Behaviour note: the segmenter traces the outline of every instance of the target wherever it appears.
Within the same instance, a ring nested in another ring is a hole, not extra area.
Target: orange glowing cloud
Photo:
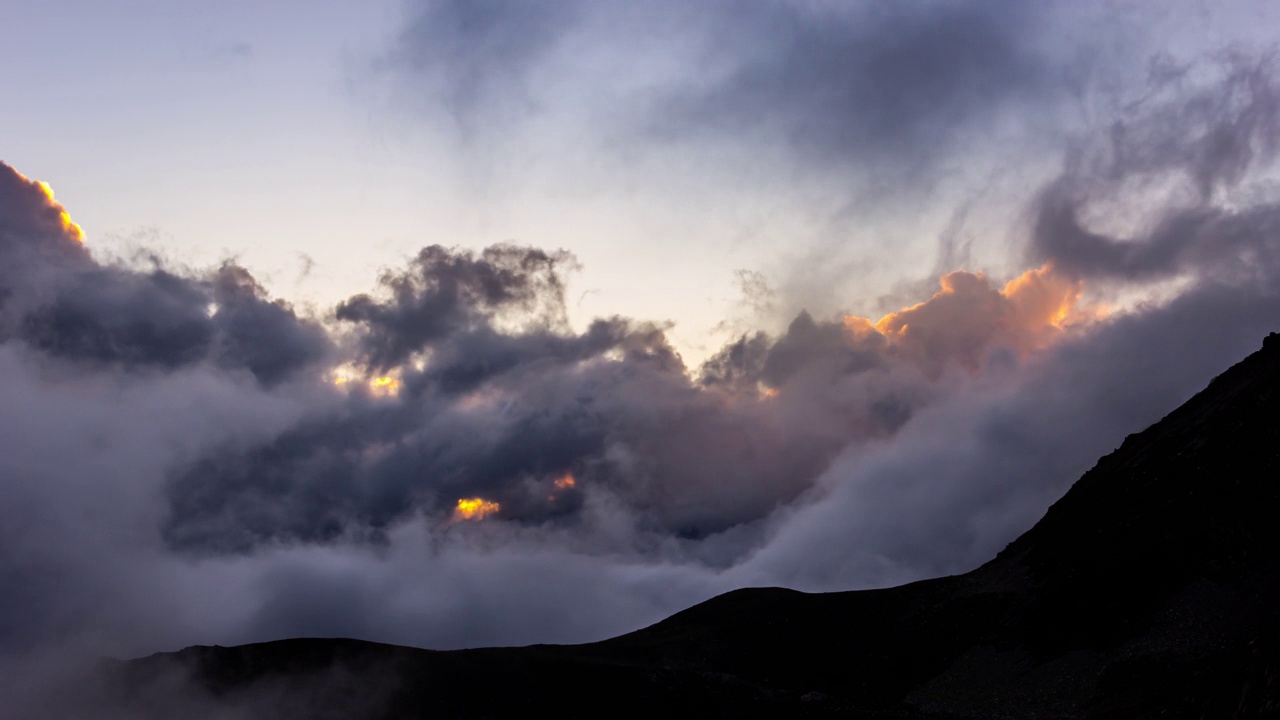
[[[1025,354],[1045,347],[1068,329],[1105,317],[1106,309],[1100,306],[1082,306],[1083,282],[1058,272],[1050,262],[1010,280],[1002,287],[996,286],[982,273],[955,271],[941,277],[939,290],[928,300],[886,315],[874,323],[866,318],[851,315],[844,318],[844,326],[856,338],[863,338],[874,332],[883,336],[898,353],[917,358],[929,369],[937,372],[946,361],[955,361],[970,369],[976,368],[992,347],[999,345]]]
[[[70,214],[63,205],[56,200],[55,195],[50,185],[44,181],[33,180],[11,168],[7,168],[22,181],[31,186],[42,198],[45,209],[50,215],[56,215],[59,224],[64,235],[73,241],[84,244],[85,234],[82,228],[72,220]]]
[[[398,394],[400,387],[400,381],[396,378],[392,376],[382,376],[369,380],[369,388],[377,394],[392,396]]]
[[[382,376],[367,380],[363,384],[373,395],[386,396],[394,396],[398,394],[401,386],[399,379],[393,376]],[[345,371],[339,370],[333,373],[331,377],[332,382],[335,386],[346,389],[351,389],[358,381]]]
[[[1084,291],[1083,281],[1071,279],[1055,272],[1051,263],[1047,263],[1042,267],[1030,270],[1009,281],[1001,291],[1001,295],[1009,301],[1013,325],[1028,329],[1048,328],[1061,329],[1092,319],[1093,315],[1081,308],[1080,303]]]
[[[576,487],[576,481],[574,477],[571,473],[566,473],[555,480],[553,484],[557,490],[567,490]]]
[[[458,499],[451,518],[456,522],[467,521],[478,521],[497,513],[500,509],[500,504],[478,497]]]
[[[73,240],[83,243],[86,238],[81,227],[71,219],[69,212],[55,198],[54,192],[48,183],[41,181],[33,181],[44,195],[49,206],[57,210],[64,233]]]

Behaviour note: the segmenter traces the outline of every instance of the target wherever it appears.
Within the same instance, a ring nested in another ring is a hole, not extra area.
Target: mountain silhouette
[[[1204,391],[1097,462],[1033,527],[986,564],[968,573],[879,590],[810,594],[775,588],[739,590],[714,598],[637,632],[587,645],[430,651],[351,640],[297,639],[234,647],[198,647],[110,665],[104,672],[98,707],[118,707],[130,718],[167,717],[180,712],[209,717],[382,719],[444,717],[507,717],[537,713],[563,717],[670,715],[695,717],[1034,718],[1280,718],[1280,336],[1273,333],[1255,353],[1214,379]]]

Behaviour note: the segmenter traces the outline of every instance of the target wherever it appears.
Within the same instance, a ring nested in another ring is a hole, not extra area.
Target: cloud
[[[1047,244],[1044,232],[1058,187],[1106,187],[1136,175],[1223,179],[1235,187],[1268,167],[1262,150],[1240,171],[1201,152],[1176,153],[1155,165],[1136,150],[1211,133],[1222,147],[1266,147],[1267,123],[1228,120],[1205,130],[1203,114],[1183,113],[1184,126],[1171,127],[1170,107],[1200,107],[1206,97],[1235,97],[1237,114],[1253,118],[1270,76],[1266,65],[1233,65],[1201,82],[1165,92],[1125,111],[1123,133],[1105,137],[1106,163],[1073,150],[1062,174],[1032,198],[1027,253],[1040,265],[1004,281],[967,269],[944,273],[934,294],[879,319],[800,313],[782,334],[746,332],[697,369],[686,368],[659,326],[622,318],[598,319],[579,333],[564,320],[569,255],[508,244],[476,252],[433,246],[383,278],[380,292],[339,303],[335,313],[365,375],[344,395],[277,434],[221,446],[204,457],[171,466],[163,487],[169,511],[160,528],[168,551],[193,557],[253,558],[306,552],[306,548],[362,548],[394,554],[407,527],[430,536],[437,553],[469,552],[458,548],[534,547],[540,552],[682,566],[719,578],[779,579],[825,586],[886,582],[963,568],[1008,540],[1118,436],[1152,422],[1265,332],[1274,301],[1269,242],[1274,205],[1264,199],[1244,206],[1216,191],[1197,199],[1196,211],[1214,219],[1214,234],[1252,252],[1248,264],[1232,253],[1187,253],[1176,267],[1196,271],[1195,280],[1168,297],[1106,310],[1098,298],[1124,285],[1080,262],[1088,243],[1064,234]],[[456,502],[478,497],[498,508],[483,522],[460,522]],[[1186,215],[1178,205],[1151,201],[1157,228]],[[386,374],[398,390],[380,395],[362,384]],[[1253,266],[1252,283],[1223,269]],[[1228,311],[1238,320],[1228,331],[1213,316]],[[1087,208],[1097,222],[1107,221],[1108,206]],[[817,549],[850,547],[866,550],[828,556]],[[1182,361],[1159,348],[1191,346]],[[567,474],[576,479],[568,491],[554,483]],[[1152,372],[1166,382],[1137,382]]]
[[[214,337],[213,358],[216,363],[224,367],[246,369],[264,385],[274,385],[317,365],[333,353],[332,343],[318,323],[301,319],[286,302],[269,300],[266,292],[245,269],[225,262],[207,280],[212,303],[206,310],[211,316]]]
[[[345,404],[258,445],[227,448],[177,473],[169,489],[173,514],[164,531],[173,548],[196,552],[248,551],[273,543],[349,541],[384,542],[387,528],[420,515],[445,523],[459,500],[476,497],[499,504],[497,516],[511,522],[574,526],[592,495],[604,494],[657,536],[701,538],[760,520],[807,489],[841,448],[886,437],[966,371],[977,371],[1001,352],[1029,352],[1051,343],[1078,311],[1079,285],[1043,269],[1031,271],[1000,289],[979,274],[949,274],[935,297],[876,323],[853,317],[820,322],[803,313],[776,342],[761,334],[746,336],[710,360],[695,383],[659,328],[620,319],[598,320],[579,335],[563,323],[564,285],[555,268],[565,261],[530,248],[495,246],[480,254],[432,246],[412,261],[410,271],[386,275],[384,300],[362,295],[338,305],[337,318],[355,326],[352,335],[370,374],[394,373],[400,391],[386,398],[355,391]],[[560,492],[552,483],[566,472],[578,479],[572,491]]]
[[[915,0],[885,6],[776,0],[757,2],[593,2],[415,0],[382,66],[397,97],[431,120],[447,115],[446,135],[471,173],[481,166],[522,186],[534,175],[587,174],[589,189],[645,186],[659,181],[680,189],[702,177],[710,188],[759,183],[767,201],[792,200],[840,227],[870,223],[891,204],[900,222],[919,210],[910,203],[994,192],[1001,176],[1027,174],[1041,181],[1040,168],[1072,133],[1093,132],[1157,83],[1174,89],[1200,54],[1220,50],[1206,32],[1197,43],[1185,37],[1185,4],[1161,13],[1117,3],[954,2]],[[1161,156],[1160,142],[1174,142],[1181,128],[1170,128],[1163,140],[1151,134],[1148,160]],[[1202,12],[1205,23],[1233,14]],[[1200,113],[1211,116],[1217,107],[1206,101]]]
[[[0,163],[0,181],[5,187],[0,225],[0,254],[7,262],[0,276],[0,337],[17,337],[30,347],[55,358],[88,367],[109,366],[170,370],[201,362],[247,371],[265,385],[281,382],[316,364],[332,353],[332,343],[318,323],[298,317],[286,302],[270,300],[248,271],[229,262],[198,277],[175,273],[153,257],[148,268],[99,263],[91,258],[82,233],[45,185],[26,179],[10,167]]]
[[[412,3],[413,15],[390,54],[389,62],[421,74],[429,93],[443,101],[462,131],[471,133],[492,114],[524,114],[533,101],[528,81],[540,62],[572,26],[583,6],[578,0],[521,2],[508,0],[426,0]]]
[[[0,187],[3,191],[4,206],[0,210],[0,234],[3,238],[5,249],[11,252],[17,248],[48,248],[48,252],[61,252],[69,255],[83,250],[76,250],[83,237],[83,231],[72,221],[66,208],[56,201],[48,185],[28,178],[7,164],[0,163]]]
[[[323,317],[302,317],[235,263],[206,268],[101,262],[71,231],[66,211],[40,186],[3,165],[0,173],[0,473],[0,664],[20,670],[101,652],[134,654],[199,642],[236,643],[293,635],[345,635],[432,646],[587,640],[634,628],[723,590],[755,583],[826,589],[879,585],[972,568],[1022,531],[1099,455],[1168,411],[1259,342],[1277,318],[1276,199],[1264,192],[1274,153],[1271,65],[1237,59],[1190,73],[1155,73],[1149,97],[1123,110],[1107,135],[1078,137],[1054,179],[1030,191],[1012,256],[1029,260],[1010,273],[953,267],[878,320],[849,313],[799,312],[779,331],[747,330],[698,367],[687,367],[661,322],[616,316],[571,324],[564,301],[576,261],[570,253],[504,243],[480,250],[432,245]],[[841,147],[830,163],[895,162],[893,148],[917,143],[943,154],[949,125],[907,115],[937,70],[953,85],[934,92],[962,131],[1041,92],[1028,77],[1057,77],[1026,42],[1041,21],[1021,5],[917,5],[869,12],[870,25],[851,25],[845,9],[820,28],[818,6],[757,5],[759,17],[792,18],[785,37],[814,40],[790,56],[768,43],[749,62],[726,62],[705,86],[750,106],[764,91],[787,98],[770,126],[812,129],[802,141]],[[431,5],[435,26],[410,31],[443,44],[477,37],[499,52],[455,48],[429,57],[446,68],[496,65],[535,92],[527,67],[612,10],[569,6],[526,40],[513,34],[516,5]],[[859,115],[846,136],[832,117],[893,89],[888,79],[859,76],[889,60],[907,93]],[[494,503],[492,515],[469,519],[455,512],[460,499]],[[687,122],[713,129],[717,120],[689,96]],[[1009,77],[993,57],[1029,58]],[[791,87],[769,74],[829,84]]]
[[[1280,96],[1273,59],[1231,56],[1200,69],[1207,79],[1189,78],[1191,67],[1179,74],[1176,88],[1164,81],[1154,82],[1149,95],[1113,123],[1105,140],[1083,143],[1070,158],[1065,173],[1042,192],[1036,212],[1030,249],[1033,257],[1052,258],[1062,270],[1084,277],[1135,280],[1159,280],[1187,272],[1241,270],[1242,265],[1269,268],[1275,254],[1274,203],[1237,205],[1228,194],[1257,173],[1251,171],[1270,166],[1280,146]],[[1124,213],[1148,219],[1128,236],[1089,227],[1088,220]],[[1171,186],[1182,193],[1155,192]]]
[[[773,518],[774,532],[757,553],[734,568],[747,584],[778,584],[810,590],[846,589],[850,577],[860,578],[860,587],[887,586],[970,569],[994,556],[1008,541],[1029,527],[1095,460],[1117,447],[1126,435],[1152,424],[1204,386],[1217,373],[1260,346],[1260,339],[1275,327],[1280,298],[1275,286],[1243,288],[1216,282],[1193,289],[1167,305],[1116,317],[1031,359],[989,366],[974,382],[916,413],[888,443],[845,451],[821,480],[810,500]]]
[[[486,248],[478,259],[470,252],[431,246],[422,250],[404,273],[388,272],[381,281],[390,298],[380,302],[364,294],[342,302],[336,309],[336,319],[356,324],[362,332],[363,363],[370,368],[385,371],[402,363],[440,338],[464,328],[490,324],[497,315],[506,311],[522,311],[524,322],[537,322],[555,330],[564,327],[564,285],[561,276],[562,268],[573,261],[566,252],[549,254],[537,249],[497,246]]]
[[[762,3],[747,7],[724,5],[722,20],[736,31],[716,34],[712,48],[732,68],[721,79],[675,93],[661,114],[663,126],[672,132],[750,134],[791,145],[808,163],[869,163],[892,173],[935,161],[978,126],[994,126],[1009,109],[1044,111],[1062,96],[1069,71],[1052,53],[1052,46],[1037,40],[1051,14],[1040,7],[1014,2],[955,3],[913,2],[881,6],[850,6],[842,8],[795,3]]]

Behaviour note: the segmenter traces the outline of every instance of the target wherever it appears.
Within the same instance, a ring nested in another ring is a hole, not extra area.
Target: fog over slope
[[[1274,178],[1280,81],[1270,55],[1245,49],[1193,58],[1148,57],[1137,47],[1144,69],[1088,131],[1055,131],[1055,177],[1025,192],[1008,232],[1017,273],[989,274],[967,262],[963,233],[945,236],[916,276],[903,278],[901,309],[871,319],[820,308],[795,313],[783,333],[746,331],[699,367],[686,367],[662,318],[606,317],[575,327],[566,310],[577,261],[567,251],[505,243],[477,251],[432,244],[362,293],[312,316],[273,296],[235,262],[195,269],[157,255],[103,259],[46,186],[0,165],[0,588],[0,662],[27,668],[5,681],[20,686],[71,659],[307,635],[352,637],[438,648],[590,640],[633,629],[732,587],[775,584],[809,590],[881,586],[973,568],[1029,526],[1097,457],[1176,406],[1280,325],[1280,198]],[[643,51],[652,24],[675,23],[689,32],[727,17],[742,30],[709,50],[715,73],[646,99],[654,119],[637,120],[646,143],[767,142],[820,172],[850,178],[849,197],[868,198],[875,181],[923,185],[1001,117],[1051,117],[1080,93],[1078,57],[1034,41],[1052,19],[1019,3],[923,4],[835,21],[829,7],[765,3],[741,15],[713,2],[687,16],[660,2],[627,40]],[[426,3],[392,54],[441,96],[467,142],[481,142],[537,98],[533,74],[573,37],[594,38],[623,5],[558,3],[530,24],[524,3]],[[777,46],[749,41],[772,27],[786,29]],[[840,291],[819,271],[808,293]],[[785,285],[772,300],[785,307],[801,296]]]

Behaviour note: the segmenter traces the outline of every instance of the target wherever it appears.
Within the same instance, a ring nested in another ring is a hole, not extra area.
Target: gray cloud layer
[[[955,3],[914,2],[837,8],[768,3],[746,8],[748,33],[725,34],[715,39],[715,53],[729,56],[735,65],[724,79],[694,91],[678,92],[663,109],[661,124],[672,132],[721,133],[755,132],[793,146],[807,163],[871,164],[880,172],[899,172],[943,159],[952,145],[972,132],[974,124],[994,124],[1007,109],[1054,102],[1064,89],[1067,72],[1038,39],[1047,18],[1033,6],[1015,2]]]
[[[1224,78],[1206,87],[1170,92],[1163,82],[1154,86],[1152,95],[1111,126],[1109,140],[1084,149],[1071,159],[1067,173],[1042,193],[1031,247],[1034,257],[1055,260],[1062,269],[1089,278],[1159,279],[1185,272],[1201,272],[1208,266],[1223,268],[1271,267],[1276,250],[1274,205],[1234,207],[1225,204],[1226,194],[1247,178],[1252,170],[1274,161],[1280,137],[1280,89],[1277,85],[1274,60],[1233,57],[1222,63]],[[1088,205],[1137,185],[1171,179],[1186,185],[1184,206],[1158,215],[1135,237],[1112,237],[1084,226],[1080,215]]]
[[[1046,39],[1057,14],[1052,9],[1011,2],[959,3],[916,1],[883,6],[847,6],[778,2],[649,3],[641,13],[624,2],[548,2],[428,0],[412,3],[413,17],[390,59],[429,81],[425,88],[443,100],[460,119],[523,100],[527,113],[497,118],[511,123],[556,101],[530,82],[548,64],[569,72],[556,56],[568,46],[578,49],[604,45],[626,55],[637,71],[660,60],[674,43],[687,42],[703,63],[685,68],[684,80],[655,90],[654,122],[667,133],[718,133],[761,128],[794,145],[813,161],[883,159],[894,165],[933,153],[973,122],[990,122],[1013,105],[1041,104],[1079,81],[1071,64],[1077,58]],[[661,33],[669,44],[652,42]]]

